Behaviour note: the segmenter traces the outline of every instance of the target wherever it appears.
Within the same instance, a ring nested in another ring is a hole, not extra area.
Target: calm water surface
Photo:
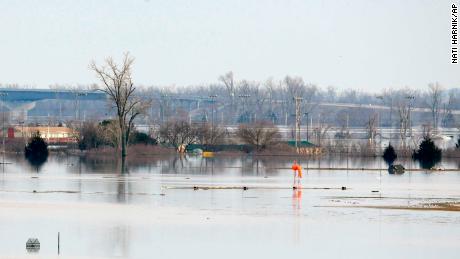
[[[57,232],[61,237],[60,258],[286,258],[294,256],[316,258],[457,258],[460,245],[460,212],[372,209],[357,206],[409,206],[429,202],[458,202],[460,198],[460,172],[407,172],[402,175],[390,175],[384,170],[340,170],[305,170],[301,191],[292,189],[291,159],[268,157],[258,159],[249,157],[211,158],[169,156],[141,162],[129,162],[127,173],[121,175],[117,161],[90,160],[69,156],[51,156],[40,169],[31,167],[20,155],[6,158],[11,164],[5,165],[0,174],[0,258],[48,258],[57,256]],[[325,159],[301,160],[302,167],[384,168],[385,164],[379,159]],[[25,250],[25,243],[29,237],[38,237],[42,248],[34,253]],[[232,187],[248,186],[248,190],[236,189],[193,190],[193,186]],[[459,164],[456,160],[444,162],[441,166],[447,168],[458,168]],[[410,161],[402,161],[406,168],[418,168],[417,164]]]

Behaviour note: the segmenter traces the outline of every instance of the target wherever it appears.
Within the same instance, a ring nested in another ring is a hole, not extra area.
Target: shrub
[[[118,126],[114,120],[104,120],[99,123],[91,121],[85,122],[82,127],[79,128],[78,142],[78,146],[80,150],[87,150],[100,148],[106,146],[118,147],[119,141]]]
[[[99,126],[92,122],[85,122],[81,128],[80,129],[78,141],[78,146],[80,150],[85,150],[94,148],[98,148],[102,143],[102,138],[99,133],[98,127]]]
[[[142,132],[141,132],[136,131],[132,133],[130,137],[130,144],[139,144],[152,145],[156,145],[158,141],[147,134]]]
[[[413,158],[419,160],[420,163],[423,168],[431,168],[437,163],[441,160],[442,154],[442,152],[429,137],[425,137],[421,143],[420,143],[418,151],[414,151],[413,156]]]
[[[397,156],[395,150],[391,144],[389,146],[385,148],[383,155],[384,160],[390,165],[396,160]]]
[[[39,132],[35,132],[29,141],[25,148],[25,156],[28,161],[33,165],[39,166],[44,163],[47,159],[49,153],[48,152],[48,145],[40,135]]]

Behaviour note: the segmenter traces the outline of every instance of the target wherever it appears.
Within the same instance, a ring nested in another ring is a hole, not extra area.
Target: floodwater
[[[275,157],[254,158],[249,156],[222,158],[164,156],[141,162],[129,162],[127,174],[119,174],[120,164],[114,161],[80,159],[72,156],[50,156],[47,162],[39,169],[32,167],[20,156],[11,156],[0,172],[0,258],[58,258],[57,236],[60,232],[59,258],[309,258],[457,258],[460,245],[460,211],[414,210],[408,208],[428,203],[460,201],[460,172],[434,172],[412,171],[399,175],[389,175],[386,170],[351,170],[352,168],[385,168],[385,163],[378,159],[325,158],[299,161],[304,168],[342,167],[350,170],[304,170],[302,189],[292,190],[291,159]],[[40,251],[27,251],[25,244],[29,237],[37,237],[41,243]],[[460,168],[456,160],[443,162],[442,168]],[[407,168],[418,168],[417,164],[410,161],[403,161]]]

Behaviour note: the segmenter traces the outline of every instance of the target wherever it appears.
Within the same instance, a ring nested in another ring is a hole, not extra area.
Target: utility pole
[[[415,96],[409,95],[411,96],[406,96],[406,100],[407,98],[409,103],[408,106],[409,110],[408,111],[409,129],[410,133],[410,137],[412,140],[413,134],[412,130],[411,113],[411,101],[415,99]]]
[[[390,118],[389,116],[390,124],[389,138],[389,142],[390,144],[392,140],[393,124],[392,118],[393,108],[393,97],[390,97]]]
[[[80,123],[80,128],[82,125],[81,116],[80,105],[80,101],[79,97],[83,96],[87,96],[88,94],[89,93],[77,92],[76,93],[76,106],[77,104],[76,111],[76,121],[79,121]]]
[[[381,116],[381,109],[379,109],[379,113],[378,114],[379,118],[378,122],[380,133],[380,150],[382,150],[382,133]],[[381,100],[382,102],[383,107],[384,105],[384,100],[383,96],[377,96],[376,98]]]
[[[171,100],[173,96],[166,93],[162,93],[164,94],[161,94],[160,107],[160,117],[161,123],[168,122],[169,110],[170,100]],[[200,99],[198,99],[197,102],[197,109],[199,108],[200,104]]]
[[[5,157],[5,110],[4,106],[5,98],[8,94],[9,93],[1,92],[0,91],[0,96],[2,99],[2,151],[3,155],[2,156],[2,161],[3,169],[4,171]]]
[[[213,142],[214,123],[214,116],[215,102],[215,98],[217,98],[217,95],[210,95],[209,97],[211,98],[212,102],[212,108],[211,113],[212,111],[211,118],[211,142]]]
[[[346,116],[346,133],[347,149],[347,170],[348,168],[348,158],[350,147],[350,142],[349,137],[350,139],[349,123],[349,113],[347,113]]]
[[[307,133],[306,131],[307,141],[309,141],[309,122],[308,117],[309,119],[309,114],[308,112],[303,114],[306,116],[306,123],[307,129],[306,127]]]
[[[296,130],[295,137],[295,145],[296,149],[297,149],[300,142],[300,119],[301,121],[300,113],[301,103],[303,98],[299,97],[295,96],[297,97],[294,97],[295,105],[295,126]]]
[[[59,91],[56,87],[55,91],[55,95],[57,100],[58,100],[59,106],[59,124],[62,124],[62,100],[61,100],[59,92],[57,91]]]
[[[25,136],[24,129],[24,125],[25,121],[23,120],[22,119],[19,123],[21,126],[21,132],[22,132],[21,134],[24,141],[24,145],[27,145],[27,140]]]
[[[78,97],[78,92],[76,92],[75,95],[75,121],[79,120],[78,119],[78,108],[79,104]]]

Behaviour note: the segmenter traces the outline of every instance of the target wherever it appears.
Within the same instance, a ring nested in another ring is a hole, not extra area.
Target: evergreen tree
[[[49,153],[48,152],[48,148],[47,144],[44,140],[40,135],[39,132],[35,132],[29,141],[25,148],[25,156],[28,161],[33,165],[38,167],[39,166],[43,164],[47,159]]]
[[[429,137],[425,137],[421,143],[420,143],[418,151],[414,152],[413,157],[415,159],[419,160],[420,163],[423,168],[427,168],[428,169],[433,167],[436,163],[440,162],[442,156],[442,152]]]
[[[395,150],[391,144],[389,144],[389,146],[385,148],[383,155],[384,160],[390,165],[396,160],[397,156]]]

